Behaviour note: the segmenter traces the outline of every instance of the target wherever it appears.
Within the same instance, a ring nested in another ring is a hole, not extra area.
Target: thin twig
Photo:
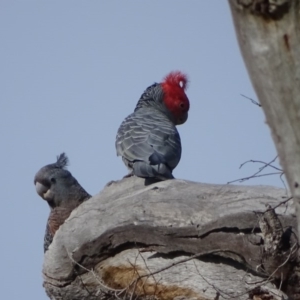
[[[139,254],[143,261],[145,266],[147,269],[150,274],[151,272],[151,271],[148,266],[145,259],[142,255],[140,251],[139,250]],[[152,275],[152,279],[153,279],[155,283],[155,287],[157,288],[157,282],[155,276]],[[156,291],[156,289],[154,294],[155,296]]]
[[[283,172],[274,172],[270,173],[257,175],[253,175],[248,177],[246,177],[235,180],[227,182],[227,184],[230,184],[236,182],[243,182],[250,179],[255,178],[274,175],[279,175]]]
[[[93,275],[97,281],[103,288],[113,292],[125,291],[125,289],[113,289],[105,285],[101,281],[95,273],[93,269],[88,269],[77,262],[75,261],[68,251],[66,251],[70,259],[73,263],[77,265],[84,270],[93,274]]]
[[[286,185],[282,177],[284,176],[284,175],[283,171],[282,174],[279,176],[282,183],[285,189],[286,195],[288,195],[288,190]]]
[[[249,100],[254,104],[260,107],[262,107],[262,105],[256,101],[251,98],[246,96],[242,94],[240,94],[241,96]]]
[[[264,165],[264,166],[259,168],[260,172],[261,171],[265,168],[268,167],[268,166],[273,168],[278,171],[282,172],[282,169],[278,168],[271,164],[279,157],[277,155],[273,160],[268,163],[267,163],[263,161],[257,160],[249,160],[241,164],[239,168],[241,169],[243,166],[249,163],[260,163]]]
[[[199,276],[210,286],[216,291],[216,295],[220,295],[223,294],[223,291],[220,290],[207,280],[200,272],[194,260],[193,262]],[[226,296],[225,292],[224,293]],[[226,298],[225,296],[224,298]]]
[[[250,176],[249,176],[231,181],[227,182],[227,184],[230,184],[236,182],[242,182],[255,178],[267,176],[276,175],[280,175],[280,179],[283,183],[283,184],[286,189],[286,186],[283,181],[282,177],[284,173],[283,172],[280,168],[273,165],[273,164],[276,160],[278,157],[278,155],[277,155],[269,162],[268,163],[263,161],[257,160],[249,160],[241,164],[239,168],[241,169],[243,166],[249,163],[256,163],[263,164],[255,173]],[[263,170],[267,168],[268,167],[273,168],[273,169],[278,171],[279,172],[274,172],[262,174],[260,174]]]
[[[199,276],[210,286],[217,292],[216,297],[219,293],[219,296],[221,296],[225,299],[234,299],[239,298],[244,295],[249,293],[249,292],[254,289],[252,288],[248,290],[248,289],[244,292],[237,294],[236,295],[227,293],[218,288],[207,280],[200,272],[194,261],[194,265],[196,269]]]

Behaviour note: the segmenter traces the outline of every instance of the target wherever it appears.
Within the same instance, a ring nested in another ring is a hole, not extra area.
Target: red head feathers
[[[189,100],[185,93],[185,90],[187,86],[187,76],[179,71],[175,71],[170,73],[166,76],[161,84],[162,88],[164,92],[164,101],[165,105],[175,118],[175,125],[183,124],[187,120],[189,107],[190,107]]]

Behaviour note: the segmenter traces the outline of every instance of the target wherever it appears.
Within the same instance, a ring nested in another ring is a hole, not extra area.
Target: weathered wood
[[[287,179],[290,189],[295,201],[298,219],[298,229],[300,233],[300,116],[300,0],[282,0],[278,1],[270,0],[265,1],[257,0],[229,0],[239,44],[250,78],[266,116],[267,122],[271,129],[273,139],[277,149],[283,169]]]
[[[263,259],[265,237],[259,227],[260,213],[267,210],[266,205],[275,206],[287,198],[286,191],[278,188],[262,186],[253,187],[249,186],[215,185],[198,183],[181,180],[169,180],[145,186],[143,179],[132,177],[111,184],[98,194],[77,208],[57,232],[51,245],[45,256],[43,271],[45,288],[51,299],[102,299],[131,297],[132,294],[146,299],[155,295],[160,299],[188,298],[203,299],[218,299],[216,295],[220,294],[219,299],[249,299],[248,293],[257,286],[277,294],[279,298],[288,299],[267,280],[270,274],[272,278],[283,269],[275,270],[271,260],[269,272],[262,268],[267,264]],[[277,207],[276,212],[281,214],[279,221],[284,231],[287,226],[295,227],[296,221],[290,204]]]

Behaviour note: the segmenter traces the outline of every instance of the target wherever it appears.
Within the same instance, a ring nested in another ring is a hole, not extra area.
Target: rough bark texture
[[[275,212],[266,205],[274,206],[288,198],[284,189],[261,186],[254,187],[246,186],[218,185],[203,184],[181,180],[169,180],[145,186],[143,179],[132,177],[108,185],[103,191],[78,207],[56,233],[53,242],[45,255],[43,271],[45,289],[51,299],[85,299],[136,298],[151,299],[155,297],[159,299],[250,299],[287,299],[285,293],[278,290],[279,285],[286,293],[291,285],[289,281],[297,263],[297,247],[296,238],[293,232],[296,222],[291,205],[280,205]],[[289,293],[294,293],[293,287]]]
[[[300,233],[300,125],[300,11],[300,0],[229,0],[240,48],[253,85],[266,116],[267,122],[271,129],[273,139],[279,155],[281,164],[285,173],[291,192],[294,197],[298,219],[298,229]]]

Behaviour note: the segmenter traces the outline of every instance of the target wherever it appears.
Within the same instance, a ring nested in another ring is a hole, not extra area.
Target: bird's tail
[[[138,161],[133,163],[133,174],[139,177],[148,178],[157,178],[161,180],[173,179],[174,177],[172,174],[172,172],[166,165],[161,163],[157,165],[149,165],[149,164],[142,161]]]

